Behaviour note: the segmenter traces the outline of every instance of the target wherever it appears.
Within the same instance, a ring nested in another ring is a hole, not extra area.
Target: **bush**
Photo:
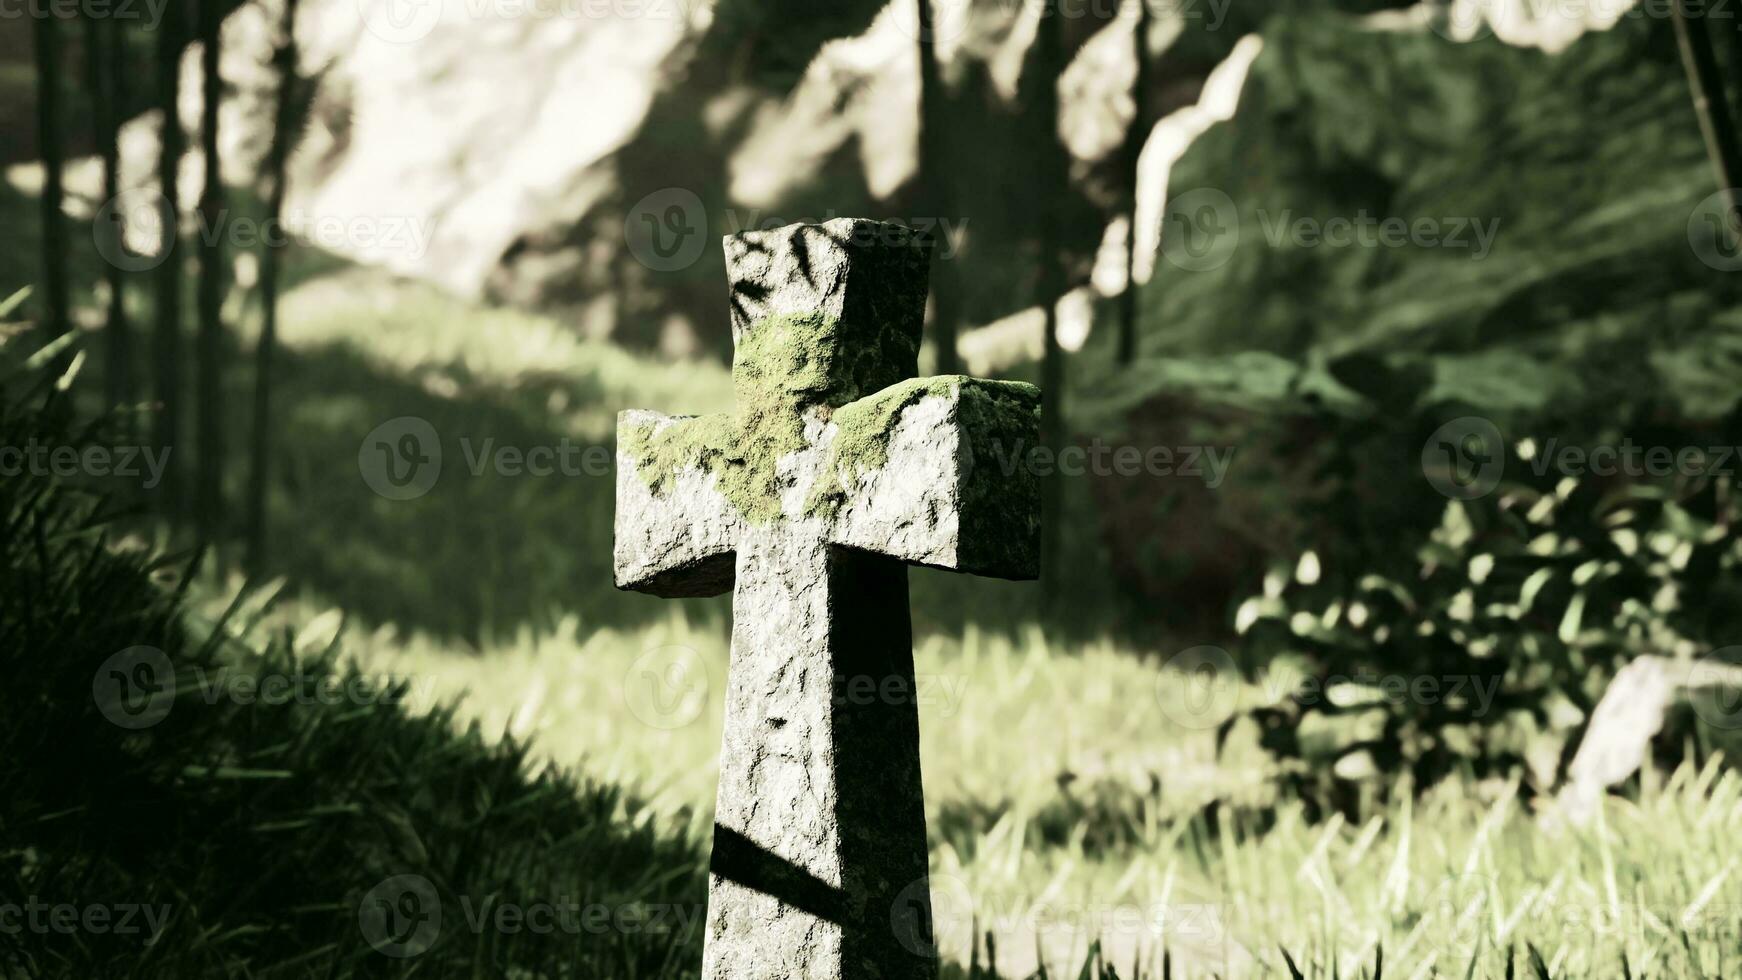
[[[1281,760],[1308,798],[1347,800],[1354,782],[1376,771],[1409,773],[1421,789],[1459,770],[1480,778],[1526,768],[1540,790],[1557,778],[1608,679],[1631,658],[1648,653],[1691,661],[1726,645],[1736,625],[1742,552],[1730,532],[1739,514],[1733,473],[1660,478],[1572,476],[1544,456],[1569,440],[1519,439],[1504,447],[1504,481],[1464,501],[1431,494],[1441,512],[1425,534],[1413,534],[1410,486],[1432,484],[1411,471],[1441,424],[1459,413],[1455,405],[1424,411],[1402,408],[1391,423],[1369,423],[1341,443],[1332,464],[1347,476],[1347,487],[1326,501],[1326,515],[1340,534],[1333,552],[1310,551],[1269,571],[1261,593],[1240,604],[1235,623],[1253,651],[1289,680],[1270,701],[1242,715],[1259,724],[1261,743]],[[1694,426],[1641,424],[1588,434],[1592,445],[1713,446],[1712,433]],[[1395,487],[1382,505],[1370,506],[1355,487]],[[1393,469],[1390,481],[1371,479],[1375,459]]]

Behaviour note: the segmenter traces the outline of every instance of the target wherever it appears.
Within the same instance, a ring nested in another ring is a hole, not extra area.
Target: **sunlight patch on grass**
[[[544,315],[506,308],[477,307],[423,284],[388,277],[376,270],[352,269],[306,282],[285,296],[282,342],[293,351],[336,345],[348,346],[385,371],[422,381],[426,390],[457,399],[479,388],[508,392],[529,383],[549,383],[558,390],[548,407],[552,416],[569,419],[577,434],[604,438],[613,430],[616,411],[642,406],[675,413],[703,413],[730,409],[733,400],[727,368],[709,360],[670,364],[639,356],[610,343],[582,338],[575,326]]]

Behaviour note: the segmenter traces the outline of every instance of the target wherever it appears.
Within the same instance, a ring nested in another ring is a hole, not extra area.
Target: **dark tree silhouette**
[[[1138,206],[1138,167],[1142,150],[1150,131],[1147,94],[1148,82],[1148,39],[1151,23],[1149,0],[1131,0],[1137,5],[1137,20],[1134,30],[1133,50],[1136,70],[1133,85],[1133,114],[1124,152],[1125,173],[1128,177],[1126,287],[1119,299],[1119,327],[1117,357],[1120,364],[1130,364],[1136,356],[1138,331],[1138,287],[1135,277],[1139,259]]]
[[[1735,124],[1724,88],[1722,71],[1709,36],[1704,5],[1698,10],[1689,10],[1689,0],[1676,0],[1671,11],[1681,57],[1688,77],[1695,110],[1705,144],[1720,190],[1725,196],[1725,211],[1732,235],[1742,235],[1742,201],[1737,200],[1738,188],[1742,186],[1742,145],[1738,145]]]
[[[87,79],[91,104],[94,140],[102,171],[101,198],[112,205],[120,191],[118,137],[121,117],[117,79],[125,76],[125,40],[116,21],[87,13],[84,19]],[[132,339],[125,306],[126,271],[114,257],[121,255],[124,213],[118,208],[110,207],[108,220],[94,232],[106,238],[109,247],[99,251],[106,259],[104,271],[108,294],[106,329],[107,345],[106,396],[111,409],[131,404],[134,398]]]
[[[156,305],[154,337],[154,385],[157,407],[154,441],[168,453],[161,485],[163,509],[173,515],[184,510],[184,467],[181,461],[182,260],[179,221],[179,168],[186,144],[178,110],[180,94],[180,58],[186,34],[185,0],[169,0],[157,33],[155,57],[157,105],[162,118],[159,180],[164,224],[161,261],[156,270]]]
[[[1057,303],[1064,291],[1065,259],[1059,228],[1059,210],[1067,195],[1068,167],[1059,133],[1059,80],[1063,71],[1062,13],[1056,0],[1045,0],[1035,42],[1039,98],[1036,120],[1035,148],[1041,160],[1038,169],[1040,191],[1036,195],[1039,252],[1038,297],[1045,314],[1041,385],[1044,401],[1040,441],[1056,454],[1062,448],[1065,438],[1064,356],[1058,340]],[[1063,487],[1057,472],[1042,480],[1042,586],[1049,598],[1058,597],[1060,529]]]
[[[40,204],[40,219],[42,227],[41,254],[43,265],[43,326],[51,336],[58,337],[69,330],[66,231],[62,215],[63,193],[63,148],[60,121],[63,111],[61,96],[61,46],[59,18],[53,10],[43,8],[34,19],[34,51],[36,66],[36,101],[38,150],[44,169],[44,181]]]
[[[263,566],[267,543],[266,512],[272,426],[272,368],[278,316],[279,250],[283,243],[264,242],[261,269],[262,328],[256,352],[256,370],[252,420],[251,463],[248,491],[248,537],[247,562],[250,572],[257,573]],[[287,185],[288,157],[301,130],[301,99],[297,69],[298,51],[294,34],[297,0],[284,0],[279,44],[274,53],[274,73],[278,80],[273,135],[267,158],[268,227],[277,228],[281,221]]]
[[[948,106],[937,49],[934,0],[918,0],[918,54],[920,94],[920,126],[918,175],[925,216],[934,220],[941,230],[945,218],[952,216],[955,198],[952,185],[955,175],[954,162],[947,150],[945,128]],[[939,248],[934,246],[931,282],[932,318],[931,332],[937,347],[937,373],[953,374],[961,370],[957,344],[962,303],[959,275],[955,267],[956,256],[939,261]],[[947,245],[947,238],[940,234],[935,246]]]
[[[198,328],[196,339],[196,433],[198,450],[195,493],[197,523],[203,536],[209,539],[219,534],[225,517],[222,484],[225,460],[221,406],[221,347],[223,340],[221,309],[224,285],[222,226],[225,220],[218,135],[222,84],[219,62],[223,11],[220,0],[199,0],[199,32],[202,44],[202,117],[200,130],[205,176],[200,201],[199,269],[197,286]]]

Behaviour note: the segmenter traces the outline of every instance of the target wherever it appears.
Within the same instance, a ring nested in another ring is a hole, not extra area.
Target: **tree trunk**
[[[157,101],[162,118],[159,181],[162,200],[160,210],[164,222],[161,260],[156,270],[156,318],[154,326],[155,397],[158,403],[153,436],[159,450],[167,453],[161,486],[164,512],[173,517],[185,511],[183,449],[181,441],[181,315],[182,266],[180,250],[179,165],[186,145],[177,109],[180,95],[180,59],[185,33],[185,0],[172,0],[166,5],[156,40]]]
[[[87,14],[84,20],[88,85],[90,90],[94,139],[102,170],[101,196],[113,218],[94,231],[108,241],[108,248],[99,250],[104,257],[119,257],[124,239],[124,211],[112,205],[120,191],[118,150],[119,92],[114,80],[126,74],[122,60],[126,45],[114,21]],[[108,295],[106,333],[108,350],[105,393],[111,411],[133,404],[134,398],[132,341],[125,305],[126,270],[113,258],[108,259],[104,269]]]
[[[920,90],[920,124],[918,172],[925,217],[933,220],[940,231],[933,250],[932,301],[932,334],[937,350],[937,374],[954,374],[960,371],[958,340],[961,303],[960,278],[954,266],[959,257],[942,252],[948,243],[944,220],[953,217],[954,195],[950,184],[954,178],[953,163],[945,147],[944,119],[947,103],[937,51],[934,0],[917,0],[919,26],[917,48]]]
[[[198,455],[196,483],[197,522],[203,537],[209,540],[220,533],[224,520],[223,492],[224,454],[221,406],[221,347],[223,340],[221,313],[224,280],[222,230],[225,219],[218,137],[218,122],[221,93],[219,62],[222,15],[220,0],[199,0],[200,35],[202,43],[203,88],[201,134],[205,176],[200,202],[199,266],[197,296],[199,321],[196,345],[196,398]]]
[[[251,448],[252,455],[248,493],[248,537],[247,566],[252,575],[264,569],[267,544],[267,490],[269,482],[273,359],[278,317],[279,249],[284,243],[275,244],[269,235],[263,239],[261,271],[262,326],[257,348]],[[298,130],[295,108],[298,58],[295,36],[296,0],[284,0],[281,41],[274,58],[278,87],[273,136],[267,159],[268,199],[268,228],[279,228],[286,194],[288,157]]]
[[[1133,87],[1133,117],[1127,139],[1125,157],[1129,186],[1127,234],[1127,282],[1119,301],[1119,330],[1117,350],[1118,363],[1128,365],[1135,359],[1138,339],[1138,287],[1136,276],[1139,254],[1138,204],[1139,162],[1149,131],[1147,100],[1148,68],[1147,42],[1150,29],[1149,0],[1135,0],[1138,10],[1133,43],[1136,69]]]
[[[1696,114],[1720,191],[1725,195],[1725,210],[1731,235],[1742,237],[1742,213],[1738,213],[1738,188],[1742,188],[1742,148],[1738,147],[1735,127],[1723,86],[1722,75],[1707,28],[1703,4],[1700,12],[1689,11],[1688,0],[1675,0],[1672,16],[1682,60],[1688,76]]]
[[[1064,271],[1059,232],[1059,203],[1064,199],[1068,172],[1058,132],[1059,116],[1058,80],[1062,72],[1062,12],[1057,8],[1058,0],[1046,0],[1036,38],[1039,71],[1043,82],[1039,88],[1042,107],[1037,120],[1036,146],[1043,162],[1037,200],[1039,256],[1038,297],[1045,311],[1043,359],[1041,369],[1043,404],[1041,441],[1056,455],[1065,443],[1067,431],[1063,352],[1058,340],[1058,302],[1064,291]],[[1057,468],[1042,481],[1042,589],[1050,603],[1060,597],[1063,484]]]
[[[54,10],[43,8],[35,18],[33,34],[36,69],[36,100],[38,151],[44,170],[44,183],[40,200],[41,254],[43,265],[43,326],[50,337],[59,337],[69,330],[66,231],[63,214],[63,149],[60,122],[63,110],[60,94],[61,80],[61,54],[60,21]]]

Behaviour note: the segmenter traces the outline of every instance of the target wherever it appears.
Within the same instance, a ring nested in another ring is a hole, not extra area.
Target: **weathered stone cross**
[[[1005,578],[1034,578],[1038,567],[1038,495],[1033,475],[994,464],[1035,443],[1040,394],[1033,386],[953,376],[914,380],[929,272],[925,246],[899,225],[846,219],[731,237],[725,241],[731,287],[736,412],[681,418],[634,410],[619,416],[615,570],[617,586],[675,598],[733,592],[734,621],[712,857],[703,974],[708,979],[930,978],[935,976],[906,567],[908,563]]]

